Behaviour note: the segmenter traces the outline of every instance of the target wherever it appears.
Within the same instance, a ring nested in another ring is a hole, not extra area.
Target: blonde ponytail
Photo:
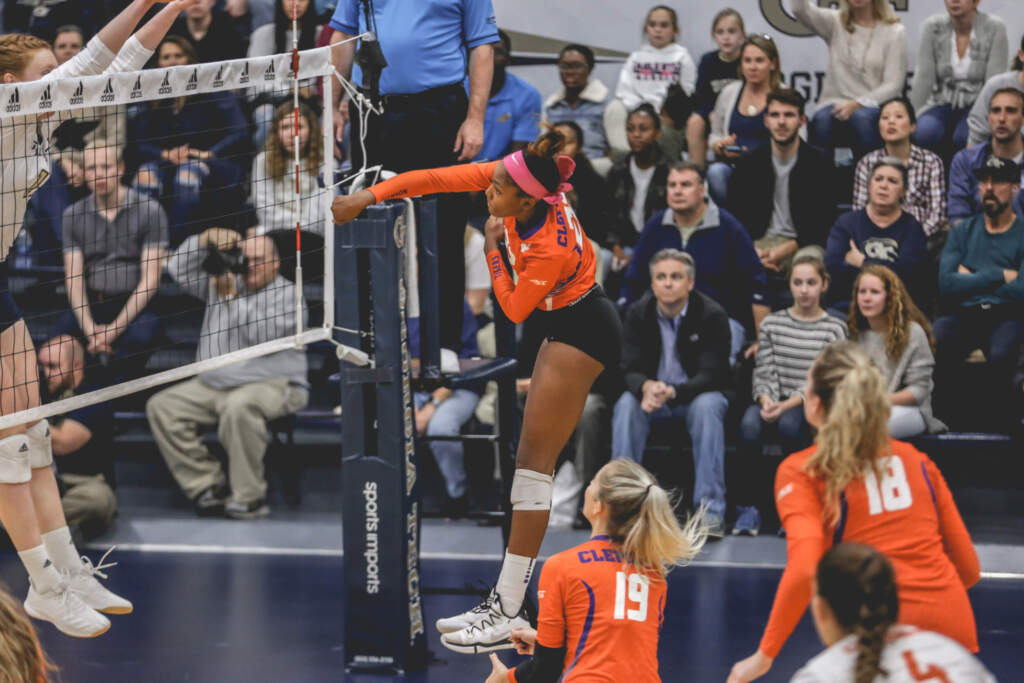
[[[877,470],[878,459],[884,452],[889,437],[888,424],[891,406],[884,378],[864,351],[851,341],[832,343],[821,352],[811,371],[812,389],[822,402],[826,415],[815,440],[817,450],[807,461],[805,469],[825,482],[825,510],[827,523],[835,523],[839,516],[839,500],[841,492],[850,482],[864,474],[869,467]]]
[[[686,564],[698,553],[706,540],[707,532],[702,511],[690,519],[684,527],[680,527],[669,492],[659,486],[653,476],[639,464],[625,460],[612,460],[597,474],[598,486],[597,497],[609,510],[608,532],[611,538],[620,544],[625,561],[632,563],[636,571],[645,573],[655,571],[663,578],[672,568]]]

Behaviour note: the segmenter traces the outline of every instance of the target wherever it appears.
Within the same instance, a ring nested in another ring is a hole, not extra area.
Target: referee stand
[[[511,519],[508,491],[519,429],[515,390],[516,369],[514,327],[495,304],[496,359],[460,361],[460,373],[444,376],[440,368],[436,201],[431,199],[370,206],[361,218],[338,227],[335,243],[336,341],[366,351],[372,360],[369,368],[341,363],[343,539],[345,598],[345,665],[347,670],[401,673],[423,669],[429,661],[425,629],[431,626],[422,609],[419,551],[422,509],[418,458],[416,454],[412,399],[414,388],[458,387],[475,382],[496,380],[499,388],[494,434],[445,437],[460,440],[485,440],[492,444],[500,462],[504,516],[502,551]],[[410,230],[407,207],[415,207],[420,301],[421,373],[414,373],[407,349],[405,251]]]

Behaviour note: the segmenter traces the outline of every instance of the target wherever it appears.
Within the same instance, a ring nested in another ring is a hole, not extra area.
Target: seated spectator
[[[950,376],[953,367],[974,350],[980,348],[986,357],[993,393],[999,406],[1013,405],[1007,378],[1012,377],[1024,331],[1020,312],[1024,297],[1024,219],[1014,214],[1010,206],[1019,195],[1021,167],[1012,160],[992,156],[975,172],[984,213],[972,216],[954,226],[942,253],[939,269],[939,292],[950,300],[952,312],[937,319],[934,325],[936,344],[936,385],[942,392],[954,390],[954,383]]]
[[[292,6],[295,2],[299,26],[298,50],[307,50],[315,47],[320,24],[310,0],[276,0],[275,5],[274,22],[255,29],[251,35],[247,57],[252,58],[284,53],[292,50]],[[266,89],[252,88],[246,92],[253,98],[249,104],[253,123],[252,141],[255,149],[261,149],[268,135],[276,109],[284,103],[292,103],[292,95],[289,87],[286,93],[280,84],[270,84]],[[302,81],[299,98],[312,105],[319,97],[312,80]]]
[[[640,49],[631,53],[621,69],[615,95],[629,112],[646,102],[657,110],[662,106],[669,85],[678,84],[689,96],[694,93],[697,75],[696,66],[688,50],[676,42],[679,36],[678,16],[675,10],[665,5],[657,5],[649,10],[646,16],[643,30],[645,42]]]
[[[638,236],[651,216],[666,206],[665,191],[669,162],[663,155],[657,143],[660,133],[661,119],[652,106],[644,104],[629,114],[626,128],[630,151],[627,157],[614,165],[608,175],[606,186],[610,198],[611,218],[607,239],[613,258],[610,264],[611,270],[619,272],[627,265]]]
[[[69,60],[81,51],[85,43],[83,31],[78,26],[69,24],[59,27],[56,32],[53,42],[53,51],[59,65],[63,64]]]
[[[58,159],[51,162],[51,178],[36,191],[29,200],[27,207],[25,225],[31,236],[33,261],[34,265],[51,266],[63,265],[62,246],[62,224],[64,212],[70,205],[89,195],[89,189],[85,184],[84,173],[81,163],[81,154],[76,151],[62,153]]]
[[[710,117],[711,129],[709,144],[716,160],[707,169],[708,188],[711,198],[721,205],[726,205],[729,180],[734,164],[745,155],[750,154],[769,144],[770,136],[764,117],[768,94],[781,86],[781,65],[778,51],[773,40],[765,35],[750,34],[740,50],[740,79],[725,86],[720,93]]]
[[[493,45],[494,71],[484,121],[484,144],[474,161],[497,160],[510,153],[524,148],[539,136],[538,125],[541,113],[541,97],[537,89],[522,79],[507,71],[512,50],[510,37],[506,32],[498,30],[501,42]],[[465,86],[469,93],[469,84],[467,78]]]
[[[574,188],[569,194],[570,202],[582,225],[586,236],[598,244],[603,251],[608,251],[608,244],[610,203],[606,181],[596,171],[582,150],[585,135],[580,127],[573,121],[565,121],[552,126],[567,139],[561,153],[572,158],[576,164],[573,174],[568,181]]]
[[[892,407],[889,423],[890,435],[896,439],[906,439],[920,434],[946,431],[946,426],[933,416],[931,406],[935,360],[933,354],[935,344],[930,323],[910,298],[902,282],[891,269],[880,265],[867,265],[858,275],[854,285],[855,305],[851,307],[848,323],[850,339],[862,346],[882,372],[887,382]]]
[[[981,145],[960,151],[953,159],[949,175],[949,195],[948,204],[949,220],[952,226],[983,211],[983,204],[980,200],[976,179],[978,170],[986,165],[991,157],[1010,159],[1020,166],[1024,161],[1024,138],[1021,133],[1024,126],[1024,92],[1013,88],[1005,88],[994,93],[989,104],[989,124],[992,131],[991,140]],[[1018,194],[1012,204],[1013,211],[1019,216],[1024,216],[1024,196]]]
[[[1022,36],[1020,45],[1010,71],[1002,73],[990,78],[985,84],[970,110],[968,117],[969,136],[968,146],[973,147],[988,141],[992,134],[992,130],[989,123],[989,109],[992,96],[998,91],[1008,88],[1012,88],[1024,92],[1024,36]]]
[[[813,441],[812,431],[804,416],[803,392],[809,370],[821,350],[831,342],[847,339],[846,323],[826,313],[822,307],[823,297],[829,286],[829,274],[819,256],[804,254],[796,257],[789,273],[789,284],[794,302],[793,307],[772,313],[763,320],[758,338],[757,353],[752,385],[754,404],[747,408],[741,422],[738,454],[743,463],[741,475],[735,479],[740,485],[734,495],[738,517],[733,529],[733,535],[758,535],[762,517],[754,502],[758,501],[757,486],[770,496],[770,487],[765,484],[774,480],[774,476],[765,476],[761,458],[765,437],[779,441],[785,455],[807,448]]]
[[[240,188],[242,173],[240,154],[244,149],[248,125],[234,93],[224,92],[194,95],[150,102],[129,122],[128,143],[132,165],[138,169],[133,184],[134,188],[167,201],[170,224],[170,243],[173,248],[195,230],[194,225],[203,213],[220,216],[235,210],[234,201],[241,203]],[[158,64],[181,60],[177,65],[194,63],[194,56],[172,35],[158,47]],[[209,204],[201,207],[202,199]]]
[[[604,126],[605,112],[613,93],[598,79],[590,77],[596,61],[593,52],[587,45],[569,44],[561,50],[558,60],[559,74],[563,87],[544,101],[543,119],[552,125],[564,121],[575,121],[584,132],[584,153],[592,160],[606,156],[609,149]]]
[[[986,82],[1003,71],[1008,57],[1008,45],[1006,27],[1002,19],[977,10],[978,0],[946,3],[947,12],[930,16],[920,27],[918,55],[909,98],[920,114],[914,142],[927,149],[934,150],[951,143],[954,150],[964,149],[968,139],[967,115]]]
[[[246,43],[235,29],[231,16],[225,12],[214,9],[215,0],[197,0],[172,26],[168,34],[182,37],[190,43],[196,55],[195,63],[205,63],[242,58],[246,56]]]
[[[882,144],[878,134],[879,104],[903,93],[908,67],[908,52],[906,31],[888,0],[851,3],[847,0],[840,0],[838,9],[822,8],[808,0],[791,0],[790,7],[793,14],[803,25],[827,42],[829,49],[829,62],[819,100],[819,108],[812,118],[809,130],[811,143],[830,151],[839,146],[851,146],[857,159]]]
[[[431,392],[419,391],[414,392],[414,422],[417,435],[432,437],[450,437],[459,435],[463,427],[473,416],[484,388],[482,384],[477,386],[452,389],[440,387]],[[469,508],[463,444],[459,441],[433,440],[427,444],[438,466],[445,484],[445,497],[442,507],[442,514],[446,517],[458,519],[465,516]],[[480,352],[477,343],[478,324],[467,300],[464,306],[461,347],[457,352],[460,358],[480,357]],[[413,358],[420,357],[419,318],[408,318],[409,355]]]
[[[102,402],[86,406],[50,420],[50,433],[63,511],[69,527],[76,528],[88,539],[98,536],[106,530],[118,514],[115,494],[114,455],[114,412],[112,402]],[[49,400],[57,400],[103,388],[101,384],[90,380],[85,369],[85,351],[81,344],[69,335],[60,335],[46,341],[38,351],[41,387]]]
[[[731,330],[731,359],[736,359],[746,340],[748,328],[756,336],[761,321],[769,312],[765,299],[766,276],[750,237],[742,225],[727,211],[705,198],[703,173],[700,166],[691,162],[678,162],[670,167],[667,183],[667,209],[652,216],[641,234],[626,272],[621,296],[628,302],[639,298],[650,285],[650,260],[655,253],[665,248],[680,249],[688,253],[698,265],[695,287],[718,303],[727,311]]]
[[[64,26],[71,25],[81,27],[86,37],[92,37],[121,9],[129,3],[122,0],[113,8],[109,3],[99,0],[48,0],[44,3],[40,2],[21,2],[17,0],[0,3],[2,14],[0,21],[0,33],[17,32],[28,33],[53,43],[57,35]]]
[[[121,150],[103,140],[97,140],[87,145],[84,154],[84,179],[92,194],[67,207],[62,220],[65,282],[70,310],[57,322],[57,332],[81,335],[90,354],[108,356],[112,362],[106,380],[112,383],[141,375],[150,351],[163,332],[159,316],[146,308],[158,291],[168,232],[166,214],[157,202],[121,184],[125,168]]]
[[[724,87],[738,78],[740,49],[744,41],[745,29],[743,18],[739,12],[729,7],[716,13],[712,25],[712,33],[717,49],[704,54],[699,62],[695,98],[695,111],[687,120],[686,137],[689,160],[702,165],[706,164],[708,135],[710,128],[710,117],[719,95]]]
[[[627,309],[624,325],[623,369],[627,389],[617,401],[613,410],[612,457],[641,463],[652,421],[682,419],[693,443],[695,477],[693,506],[707,505],[706,523],[710,537],[719,539],[724,535],[725,495],[724,466],[724,421],[729,404],[725,394],[730,378],[728,353],[730,332],[726,311],[709,297],[694,291],[696,267],[690,254],[672,249],[663,249],[650,258],[651,291]]]
[[[796,90],[781,88],[768,93],[765,117],[771,139],[770,144],[740,159],[730,180],[728,209],[748,231],[774,291],[787,287],[789,264],[800,248],[817,247],[822,253],[827,239],[826,226],[833,222],[835,211],[835,202],[829,191],[834,170],[831,160],[819,150],[803,142],[798,135],[806,120],[804,113],[805,100]],[[772,298],[789,299],[784,296]]]
[[[662,124],[662,135],[658,138],[658,143],[666,157],[671,161],[677,161],[682,159],[686,148],[686,123],[692,114],[694,98],[686,93],[679,85],[673,84],[667,89],[665,99],[660,105],[659,112]]]
[[[945,171],[942,160],[936,154],[910,143],[917,123],[914,106],[902,96],[886,101],[880,108],[879,130],[885,146],[867,154],[857,163],[855,175],[853,197],[853,210],[861,210],[868,204],[868,189],[871,172],[883,157],[893,157],[899,159],[907,166],[908,175],[907,191],[902,205],[904,210],[921,223],[927,237],[937,241],[943,239],[946,226],[946,184]]]
[[[265,148],[257,156],[253,164],[251,183],[251,199],[256,211],[260,234],[281,230],[294,230],[298,221],[303,230],[323,235],[323,188],[319,185],[318,176],[323,159],[323,141],[320,132],[320,122],[315,112],[303,103],[299,108],[299,137],[301,166],[299,170],[300,202],[300,214],[296,213],[295,201],[294,136],[294,111],[292,103],[280,104],[275,112],[270,129],[274,133],[267,137]]]
[[[150,398],[146,406],[147,418],[158,448],[183,492],[192,500],[199,516],[224,515],[233,519],[251,519],[269,515],[263,461],[268,442],[267,422],[297,412],[308,403],[307,360],[302,348],[291,348],[263,357],[235,362],[164,389]],[[213,227],[187,239],[168,261],[168,272],[182,289],[206,303],[196,357],[196,362],[295,334],[295,285],[278,274],[279,258],[271,238],[257,235],[243,240],[237,232]],[[225,270],[211,275],[203,264],[210,250],[226,252],[240,248],[248,268],[243,276]],[[201,429],[216,426],[220,443],[227,452],[229,489],[219,460],[202,441]]]
[[[825,253],[825,263],[834,281],[830,301],[835,308],[845,313],[848,309],[854,281],[860,269],[867,264],[885,265],[895,271],[916,301],[924,302],[930,291],[927,274],[927,247],[925,235],[920,222],[902,208],[908,185],[908,170],[901,160],[890,157],[882,157],[871,171],[868,189],[868,203],[864,209],[848,212],[839,217],[830,230]]]

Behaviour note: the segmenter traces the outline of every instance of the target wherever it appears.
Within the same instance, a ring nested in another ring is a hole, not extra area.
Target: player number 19
[[[616,575],[616,594],[614,610],[614,619],[619,620],[627,619],[644,623],[647,617],[649,592],[649,578],[640,574],[632,573],[628,575],[620,570]],[[630,602],[637,604],[636,608],[625,609],[627,597]]]
[[[901,459],[895,456],[891,456],[882,460],[880,464],[883,475],[880,483],[874,471],[869,469],[864,477],[869,506],[869,514],[874,515],[880,514],[884,511],[895,511],[905,509],[912,505],[912,496],[910,486],[907,480],[904,466]]]

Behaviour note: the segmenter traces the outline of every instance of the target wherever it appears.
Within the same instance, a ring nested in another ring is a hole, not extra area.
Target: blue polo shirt
[[[378,42],[389,65],[381,71],[380,94],[411,94],[463,81],[467,73],[467,51],[480,45],[498,42],[499,38],[491,0],[374,0]],[[367,30],[360,0],[339,0],[330,24],[333,29],[355,36]],[[353,64],[352,82],[362,86],[362,73],[359,65]]]
[[[512,142],[532,142],[538,137],[541,112],[541,97],[539,91],[530,84],[510,73],[506,72],[506,80],[501,90],[488,100],[484,123],[484,144],[474,162],[499,160]],[[468,78],[465,84],[468,93]]]

